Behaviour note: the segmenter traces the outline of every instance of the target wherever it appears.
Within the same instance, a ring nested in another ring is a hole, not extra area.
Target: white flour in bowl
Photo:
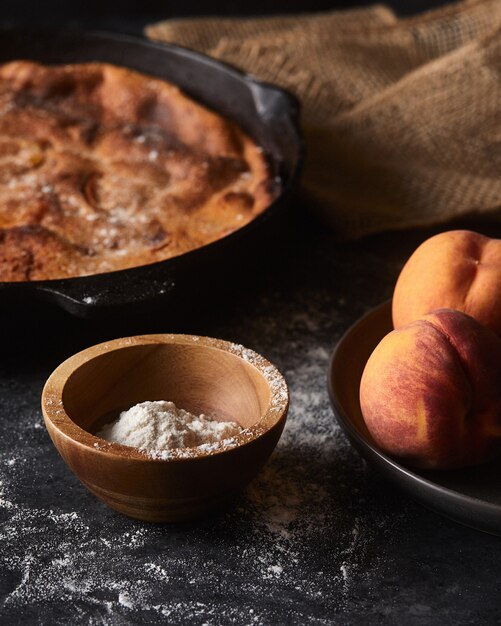
[[[220,421],[204,414],[197,416],[183,409],[177,407],[172,401],[147,401],[138,404],[121,413],[117,420],[104,426],[96,435],[108,441],[138,448],[148,453],[166,451],[178,448],[192,448],[207,444],[216,443],[233,437],[243,431],[242,427],[235,422]]]

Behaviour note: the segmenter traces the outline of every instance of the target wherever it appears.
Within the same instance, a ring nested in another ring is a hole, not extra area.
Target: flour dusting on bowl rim
[[[90,347],[70,357],[58,366],[49,377],[44,387],[42,404],[45,420],[50,419],[68,438],[75,439],[75,435],[85,435],[81,445],[91,448],[99,453],[112,454],[138,459],[171,462],[214,456],[248,444],[257,439],[270,429],[278,425],[286,414],[289,403],[288,387],[284,377],[276,367],[264,357],[253,350],[238,344],[220,339],[196,335],[163,333],[126,337],[108,341]],[[72,374],[88,361],[89,350],[93,352],[92,358],[129,347],[149,344],[163,345],[182,344],[212,348],[231,354],[257,369],[266,381],[270,390],[270,403],[266,411],[256,423],[230,438],[189,448],[176,448],[169,450],[146,450],[107,441],[83,429],[74,422],[66,412],[62,397],[62,389],[56,388],[53,383],[54,378],[67,380]]]

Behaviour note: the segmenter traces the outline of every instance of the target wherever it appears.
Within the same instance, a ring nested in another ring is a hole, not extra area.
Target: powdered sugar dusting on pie
[[[99,63],[47,67],[27,61],[17,61],[0,66],[0,281],[23,281],[93,274],[151,263],[175,256],[212,242],[245,225],[268,206],[277,192],[262,150],[235,124],[194,102],[173,85],[126,69]]]

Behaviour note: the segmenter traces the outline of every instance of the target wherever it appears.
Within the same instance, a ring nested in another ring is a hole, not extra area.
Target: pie
[[[30,281],[90,275],[153,263],[184,253],[221,238],[251,221],[272,202],[279,192],[262,149],[233,122],[197,103],[170,83],[123,68],[101,63],[46,66],[26,60],[0,65],[0,281]]]

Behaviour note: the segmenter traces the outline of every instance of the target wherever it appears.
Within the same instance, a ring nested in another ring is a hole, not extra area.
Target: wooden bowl
[[[284,426],[288,407],[288,391],[284,379],[274,366],[255,352],[225,341],[197,336],[162,334],[123,338],[93,346],[67,359],[49,377],[42,394],[42,408],[47,428],[54,444],[70,468],[87,488],[113,508],[131,517],[156,522],[184,520],[195,517],[226,502],[243,488],[255,475],[275,448]],[[175,449],[167,459],[156,458],[136,448],[108,442],[93,434],[122,410],[147,400],[171,400],[178,406],[196,414],[203,413],[238,422],[245,430],[211,453],[197,448]]]

